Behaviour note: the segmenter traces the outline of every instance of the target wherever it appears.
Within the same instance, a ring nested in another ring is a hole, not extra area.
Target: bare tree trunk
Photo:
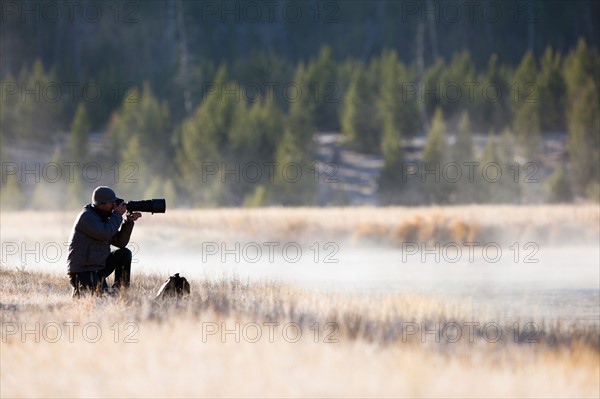
[[[53,64],[57,70],[60,70],[62,61],[61,55],[61,51],[63,40],[63,31],[64,29],[63,18],[59,18],[57,22],[55,34],[54,53],[54,60]]]
[[[183,14],[183,4],[182,0],[177,1],[177,25],[180,41],[180,77],[183,89],[184,107],[186,113],[190,113],[192,109],[191,93],[189,87],[189,72],[188,67],[189,57],[185,24]]]
[[[365,45],[363,52],[363,60],[367,63],[373,51],[374,46],[376,42],[380,41],[381,37],[381,28],[383,24],[384,14],[385,10],[384,8],[385,4],[382,0],[376,3],[376,15],[370,18],[365,21],[365,30],[367,34]]]
[[[593,44],[598,45],[598,36],[594,34],[594,29],[592,20],[591,16],[593,15],[590,5],[590,1],[586,1],[583,5],[584,9],[583,15],[585,20],[585,25],[587,29],[587,35],[589,39],[585,39]]]
[[[439,57],[438,44],[436,26],[437,21],[431,21],[431,14],[427,13],[426,22],[428,26],[434,60]],[[434,8],[431,0],[427,0],[426,5],[429,10]]]
[[[416,66],[417,68],[417,85],[418,83],[417,95],[418,97],[422,87],[423,83],[424,67],[424,45],[425,23],[420,19],[417,28],[416,42],[417,50]],[[421,123],[424,129],[424,131],[428,131],[429,129],[428,119],[426,113],[426,108],[424,102],[417,98],[417,102],[420,113]]]
[[[487,21],[484,22],[485,26],[485,29],[488,47],[490,49],[495,49],[494,40],[492,26],[491,22]],[[490,1],[487,1],[485,6],[487,6],[489,2]]]
[[[535,2],[531,0],[529,0],[527,4],[529,9],[529,13],[527,22],[528,32],[528,48],[535,56],[535,27],[536,21],[538,17],[537,12],[537,8]]]

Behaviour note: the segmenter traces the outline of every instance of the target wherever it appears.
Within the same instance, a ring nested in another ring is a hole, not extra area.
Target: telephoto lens
[[[145,200],[131,201],[127,202],[126,207],[129,212],[149,212],[153,214],[156,213],[166,213],[166,203],[165,199],[152,199],[150,200]]]

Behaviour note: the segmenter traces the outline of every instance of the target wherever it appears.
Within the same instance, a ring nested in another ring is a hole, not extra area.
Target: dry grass
[[[461,299],[450,300],[424,295],[395,293],[377,294],[341,293],[306,288],[274,281],[245,281],[230,277],[218,279],[191,279],[192,297],[184,301],[157,302],[152,299],[166,275],[134,274],[131,289],[119,297],[89,297],[73,301],[66,275],[0,266],[1,349],[0,354],[0,397],[468,397],[600,397],[600,319],[584,324],[522,319],[515,308],[505,312]],[[313,240],[333,240],[359,244],[396,246],[405,241],[532,241],[555,245],[591,244],[597,249],[600,232],[600,211],[597,205],[550,205],[538,207],[476,206],[413,208],[242,209],[170,210],[164,215],[145,215],[135,233],[135,241],[166,251],[206,241],[294,241],[310,244]],[[66,242],[75,215],[71,213],[17,212],[1,214],[2,242]],[[485,338],[487,323],[497,323],[504,334],[495,342]],[[462,327],[462,336],[453,343],[454,331],[444,330],[454,322]],[[532,321],[538,327],[531,343],[523,326]],[[235,330],[237,324],[240,332],[237,341],[235,334],[222,335],[224,328]],[[511,328],[518,321],[521,331],[516,340]],[[292,342],[298,325],[302,332],[298,342]],[[255,343],[256,326],[261,327],[262,336]],[[412,325],[420,328],[416,334],[407,334]],[[469,339],[468,323],[473,323],[473,338]],[[423,336],[424,326],[432,333]],[[96,331],[103,333],[95,342]]]
[[[598,325],[590,327],[550,325],[538,320],[537,343],[515,342],[513,334],[499,316],[479,309],[476,315],[468,303],[407,294],[357,295],[322,292],[269,281],[250,283],[234,279],[192,281],[193,297],[182,301],[156,302],[151,299],[163,279],[149,275],[135,275],[131,289],[120,297],[89,297],[79,300],[69,299],[70,288],[64,276],[0,268],[0,305],[2,312],[1,397],[179,397],[183,396],[234,397],[364,396],[379,397],[597,397],[600,393],[598,378],[600,349]],[[463,338],[454,343],[440,329],[451,322],[464,326],[466,322],[479,322],[470,343],[465,329]],[[440,342],[435,342],[435,335],[401,335],[408,323],[427,323],[429,328],[441,334]],[[487,342],[480,327],[489,322],[498,322],[505,334],[496,342]],[[300,341],[292,342],[297,330],[291,329],[285,337],[282,328],[294,322],[303,329]],[[234,331],[236,323],[240,325],[238,343],[234,334],[222,335],[223,326]],[[250,322],[262,326],[262,336],[255,344],[256,331]],[[265,323],[277,323],[271,340]],[[70,343],[66,323],[73,323],[73,339]],[[330,338],[339,342],[326,343],[326,335],[334,331],[333,326],[338,328]],[[95,323],[85,339],[82,327]],[[35,331],[37,322],[39,333],[24,334],[24,328]],[[213,336],[206,333],[216,326],[220,331]],[[98,341],[93,343],[97,329],[103,333]],[[57,328],[62,331],[61,340],[55,341]],[[319,325],[320,334],[315,338],[314,323]],[[125,343],[128,333],[135,342]]]

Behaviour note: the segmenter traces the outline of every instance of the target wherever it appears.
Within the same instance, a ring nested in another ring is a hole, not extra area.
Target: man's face
[[[97,205],[94,206],[99,209],[107,212],[111,212],[113,211],[115,207],[115,203],[114,202],[111,202],[107,203],[101,203]]]

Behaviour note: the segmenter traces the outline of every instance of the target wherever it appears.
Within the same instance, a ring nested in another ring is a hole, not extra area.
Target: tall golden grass
[[[447,299],[412,293],[339,293],[274,281],[246,281],[233,277],[214,279],[191,278],[192,297],[178,301],[155,301],[153,297],[166,276],[134,273],[131,289],[120,295],[71,299],[67,276],[6,265],[0,265],[0,397],[525,397],[598,397],[600,393],[600,320],[589,323],[523,319],[513,307],[508,315],[497,307],[489,309],[465,299]],[[166,250],[205,240],[295,241],[309,243],[315,239],[345,240],[359,244],[396,246],[405,241],[535,240],[558,245],[598,245],[600,212],[596,205],[548,205],[539,207],[475,206],[409,208],[301,208],[169,210],[163,215],[144,215],[134,233],[135,240],[153,243]],[[71,213],[17,212],[1,214],[2,242],[66,241],[75,215]],[[497,325],[503,334],[497,339],[490,339],[488,325]],[[459,340],[449,327],[458,325],[463,329]],[[420,330],[412,335],[409,329],[416,327]],[[257,341],[257,325],[262,331]]]
[[[519,318],[509,321],[490,311],[475,310],[467,303],[411,294],[360,295],[325,292],[269,281],[251,283],[229,278],[215,281],[192,280],[193,296],[187,300],[159,302],[151,299],[163,279],[154,275],[134,275],[132,287],[120,296],[87,297],[77,300],[69,299],[70,288],[65,277],[60,275],[0,268],[0,306],[2,310],[1,397],[179,397],[183,396],[232,397],[366,396],[373,397],[597,397],[600,392],[598,379],[600,348],[598,326],[559,325],[538,320],[533,343],[523,334],[516,337],[508,327]],[[485,339],[483,325],[497,322],[504,334],[495,342],[496,334]],[[407,324],[422,326],[426,322],[430,334],[407,334]],[[463,338],[441,330],[452,322],[463,327]],[[479,323],[469,338],[466,323]],[[271,338],[265,323],[274,323]],[[262,328],[262,336],[258,341],[256,325]],[[282,329],[293,324],[285,335]],[[238,337],[233,332],[238,323]]]

